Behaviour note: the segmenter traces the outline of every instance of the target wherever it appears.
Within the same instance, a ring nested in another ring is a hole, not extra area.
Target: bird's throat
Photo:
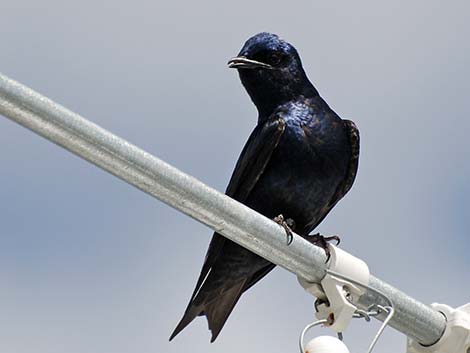
[[[319,95],[318,93],[311,83],[307,80],[297,85],[291,84],[284,84],[281,82],[270,82],[257,80],[250,77],[244,77],[240,75],[242,83],[251,99],[257,108],[259,115],[259,122],[267,119],[281,106],[289,102],[307,98],[313,98]]]

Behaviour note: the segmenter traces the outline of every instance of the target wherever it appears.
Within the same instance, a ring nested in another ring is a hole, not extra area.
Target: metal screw
[[[345,292],[345,296],[348,301],[351,302],[353,301],[353,298],[349,288],[347,286],[343,286],[343,291]],[[468,353],[470,353],[469,351]]]

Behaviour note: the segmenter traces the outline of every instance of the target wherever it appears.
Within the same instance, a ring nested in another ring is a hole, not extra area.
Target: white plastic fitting
[[[317,284],[307,282],[299,277],[300,284],[311,294],[325,302],[316,307],[317,311],[316,315],[318,319],[327,319],[331,322],[330,327],[337,332],[343,332],[346,328],[351,320],[357,308],[354,304],[362,294],[366,293],[366,289],[351,282],[327,273],[321,282],[321,286]],[[367,286],[370,274],[367,264],[363,261],[344,251],[330,244],[331,256],[329,262],[329,270],[333,271]]]
[[[309,341],[305,347],[305,353],[350,353],[346,345],[336,337],[328,336],[319,336]]]
[[[447,318],[447,324],[443,335],[440,340],[431,346],[422,346],[417,342],[409,338],[407,341],[407,353],[470,353],[470,303],[455,309],[447,305],[434,303],[431,306],[436,310],[442,313]]]

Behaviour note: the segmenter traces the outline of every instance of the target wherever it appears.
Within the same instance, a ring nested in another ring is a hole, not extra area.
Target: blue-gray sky
[[[251,34],[269,30],[292,42],[300,52],[306,71],[319,91],[338,114],[356,122],[363,138],[359,172],[354,188],[317,229],[325,234],[341,234],[344,248],[367,261],[373,273],[425,303],[440,302],[456,306],[470,301],[469,265],[470,145],[470,104],[467,96],[470,89],[470,30],[468,1],[336,1],[256,2],[244,0],[229,3],[220,1],[89,1],[20,0],[0,2],[1,71],[220,190],[224,189],[239,153],[256,121],[256,112],[233,70],[228,70],[225,65]],[[217,341],[211,346],[205,320],[198,319],[170,344],[167,339],[183,312],[199,272],[212,231],[6,119],[0,119],[0,220],[0,351],[11,353],[185,352],[297,351],[297,334],[312,318],[312,298],[305,294],[291,274],[278,268],[241,299]],[[345,335],[353,351],[364,351],[378,325],[356,323]],[[390,328],[377,348],[378,353],[404,352],[404,337]]]

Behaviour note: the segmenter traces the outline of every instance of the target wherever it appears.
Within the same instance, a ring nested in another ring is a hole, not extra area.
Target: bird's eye
[[[269,60],[270,64],[275,65],[279,64],[281,61],[281,55],[277,53],[273,53],[269,55]]]

